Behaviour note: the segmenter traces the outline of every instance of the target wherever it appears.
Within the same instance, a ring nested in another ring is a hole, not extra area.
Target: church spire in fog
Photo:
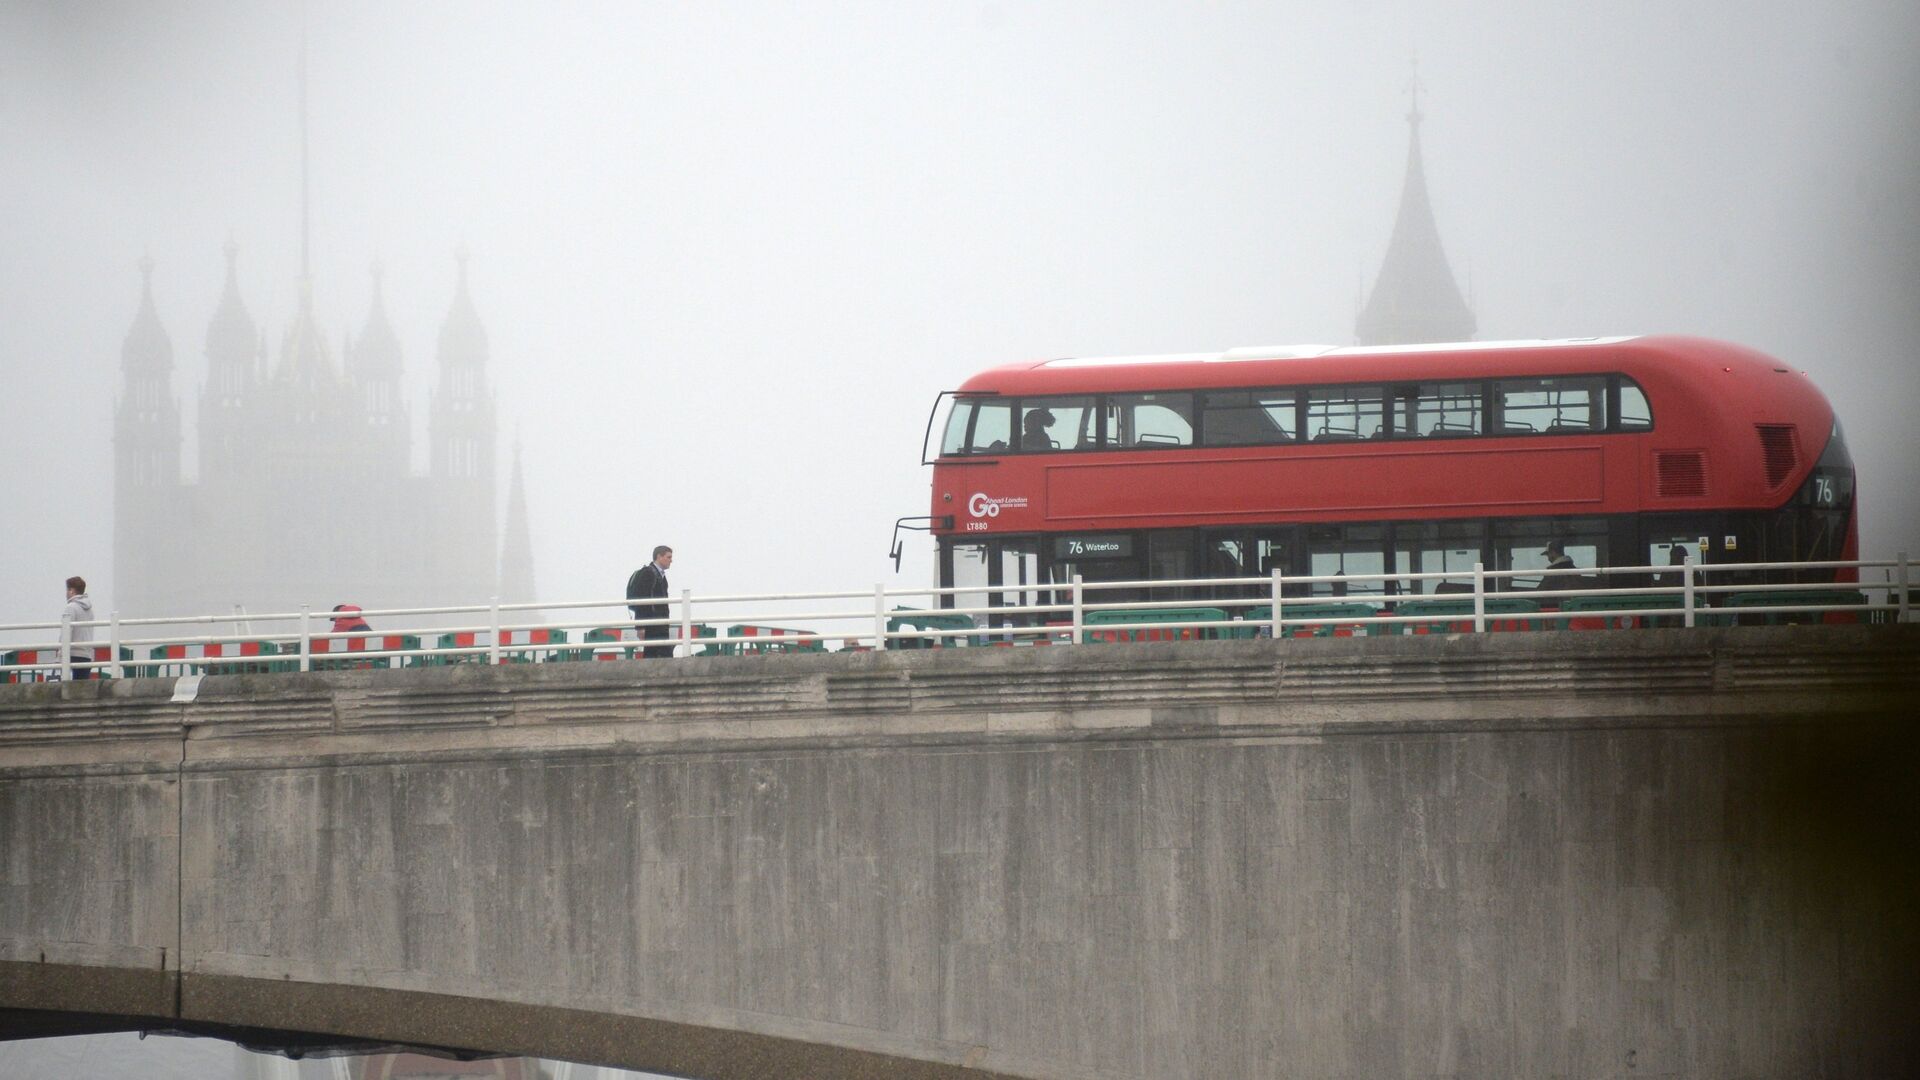
[[[516,437],[509,484],[506,514],[503,531],[498,595],[503,602],[530,602],[536,599],[530,532],[522,472],[520,443]]]
[[[1410,130],[1406,173],[1395,225],[1379,275],[1357,321],[1357,339],[1362,345],[1459,341],[1471,339],[1477,328],[1475,317],[1463,297],[1447,261],[1434,218],[1424,174],[1420,129],[1423,117],[1418,107],[1418,81],[1413,85],[1414,101],[1407,118]]]
[[[299,56],[299,108],[301,207],[301,259],[300,280],[304,303],[308,300],[311,287],[310,238],[310,194],[307,42],[303,33]]]

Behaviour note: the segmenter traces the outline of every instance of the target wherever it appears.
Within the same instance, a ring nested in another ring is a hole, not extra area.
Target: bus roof
[[[1433,353],[1494,351],[1521,349],[1556,348],[1571,345],[1612,344],[1632,340],[1629,335],[1602,338],[1560,339],[1530,339],[1505,341],[1373,346],[1336,346],[1320,344],[1236,347],[1221,353],[1202,353],[1101,357],[1062,358],[1034,363],[1028,368],[1093,368],[1175,363],[1227,363],[1267,360],[1288,360],[1327,357],[1414,355]]]
[[[1769,357],[1740,345],[1692,336],[1628,336],[1374,346],[1301,345],[1242,347],[1214,353],[1062,358],[1007,364],[980,372],[958,388],[962,393],[1047,394],[1259,385],[1320,384],[1564,374],[1618,370],[1637,376],[1650,368],[1667,370],[1732,366],[1737,368],[1784,367]]]

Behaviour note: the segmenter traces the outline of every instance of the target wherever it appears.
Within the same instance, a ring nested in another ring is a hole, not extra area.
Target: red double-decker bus
[[[1747,347],[1699,338],[1660,336],[1379,347],[1247,348],[1216,354],[1051,360],[994,367],[952,391],[933,464],[931,531],[937,539],[940,585],[1005,587],[993,605],[1031,603],[1049,585],[1069,582],[1225,578],[1445,573],[1456,578],[1354,583],[1352,595],[1455,591],[1470,585],[1473,565],[1517,571],[1576,568],[1857,559],[1854,471],[1833,409],[1805,373]],[[1301,595],[1343,595],[1343,581],[1299,589]],[[1834,580],[1833,571],[1808,571],[1789,578]],[[1538,585],[1523,575],[1502,587]]]

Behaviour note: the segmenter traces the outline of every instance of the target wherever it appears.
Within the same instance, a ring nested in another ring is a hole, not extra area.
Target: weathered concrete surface
[[[0,688],[0,1005],[533,1053],[701,1077],[1857,1076],[1911,1073],[1915,929],[1912,726],[1920,712],[1920,627],[1834,627],[1037,649],[209,678],[193,705],[170,704],[171,681]]]

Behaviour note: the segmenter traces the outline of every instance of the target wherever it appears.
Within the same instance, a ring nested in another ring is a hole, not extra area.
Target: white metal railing
[[[1615,567],[1558,571],[1464,569],[1438,572],[1097,582],[1028,583],[829,592],[696,596],[690,591],[644,604],[668,609],[664,616],[634,621],[628,599],[372,609],[358,615],[381,625],[369,631],[331,631],[332,611],[152,618],[0,624],[0,635],[53,633],[49,640],[29,640],[0,652],[0,682],[142,675],[604,659],[633,657],[648,646],[681,655],[823,650],[837,638],[845,650],[1208,638],[1451,632],[1626,625],[1698,625],[1812,616],[1890,623],[1910,622],[1913,574],[1905,552],[1890,560]],[[1806,571],[1853,571],[1852,582],[1755,583],[1753,574]],[[409,627],[408,618],[465,616],[457,626]],[[73,641],[79,628],[92,630],[94,641]],[[560,618],[527,622],[537,610]],[[642,641],[642,628],[664,632]]]

